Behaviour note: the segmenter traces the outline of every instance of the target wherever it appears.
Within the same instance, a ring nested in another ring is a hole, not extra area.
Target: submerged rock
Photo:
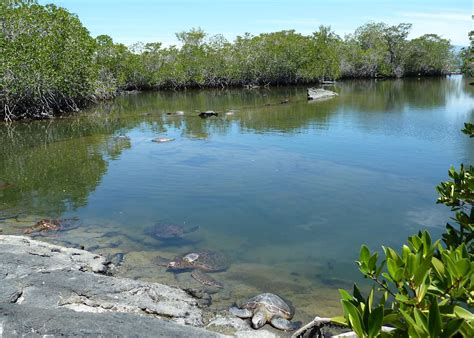
[[[338,96],[338,94],[332,91],[320,88],[308,88],[307,91],[307,99],[310,100],[316,100],[334,97],[334,96]]]
[[[214,111],[210,111],[210,110],[208,111],[201,112],[197,115],[200,116],[202,118],[206,118],[214,116],[218,117],[218,113]]]
[[[152,140],[152,142],[159,143],[165,143],[170,142],[175,140],[174,138],[160,137],[158,138],[156,138]]]
[[[119,136],[115,136],[113,139],[116,141],[129,141],[131,140],[129,136],[123,135],[117,135]]]

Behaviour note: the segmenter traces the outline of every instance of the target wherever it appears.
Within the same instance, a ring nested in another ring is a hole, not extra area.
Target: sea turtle
[[[169,262],[167,268],[170,270],[178,271],[181,270],[192,270],[197,269],[202,271],[213,272],[217,272],[226,270],[228,268],[229,264],[227,257],[221,253],[216,251],[212,251],[208,251],[192,252],[180,257],[175,258],[173,261]]]
[[[204,272],[218,272],[226,270],[229,266],[228,258],[222,253],[215,251],[200,251],[198,252],[192,252],[170,261],[166,264],[167,269],[173,271],[183,271],[192,270],[191,277],[192,277],[199,282],[204,285],[220,288],[224,288],[223,284],[217,281]]]
[[[200,226],[195,226],[188,228],[183,227],[182,225],[170,223],[163,223],[161,222],[156,224],[152,227],[146,230],[146,233],[159,240],[170,240],[183,238],[187,234],[198,230]]]
[[[80,225],[77,222],[79,218],[68,218],[66,219],[43,219],[39,221],[32,226],[28,228],[23,231],[24,234],[43,234],[52,231],[62,231],[71,230],[76,228]]]
[[[281,330],[290,331],[297,329],[299,327],[299,323],[290,322],[294,315],[294,308],[285,302],[282,298],[275,294],[269,293],[264,293],[251,298],[239,307],[231,307],[229,311],[236,316],[242,318],[251,318],[253,328],[257,329],[262,327],[268,322],[276,328]]]

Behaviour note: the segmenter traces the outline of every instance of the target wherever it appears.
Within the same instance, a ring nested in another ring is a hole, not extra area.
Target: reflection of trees
[[[458,85],[455,81],[448,81],[442,78],[420,79],[411,78],[400,80],[384,80],[380,81],[372,80],[360,80],[339,82],[341,106],[353,110],[368,112],[376,111],[399,112],[403,111],[405,107],[426,108],[434,108],[440,106],[445,105],[447,94],[452,94]]]
[[[121,126],[117,122],[101,119],[95,121],[89,118],[80,117],[66,120],[60,120],[44,122],[36,122],[13,124],[9,129],[6,125],[1,126],[0,141],[2,145],[0,152],[0,176],[4,181],[15,183],[15,188],[4,190],[0,196],[0,209],[20,208],[31,214],[42,214],[46,216],[54,216],[86,204],[88,195],[96,188],[107,169],[107,158],[117,158],[123,150],[130,147],[130,142],[126,140],[113,138],[108,135]]]
[[[335,114],[343,113],[345,109],[368,114],[356,114],[359,119],[370,119],[381,114],[369,114],[373,112],[390,112],[394,114],[403,112],[406,107],[431,108],[445,105],[448,95],[462,95],[466,92],[472,93],[474,87],[467,85],[467,81],[448,81],[440,79],[407,79],[388,81],[350,81],[338,83],[335,90],[341,94],[338,98],[317,102],[306,102],[306,87],[288,87],[254,90],[233,89],[171,92],[150,92],[120,97],[113,101],[105,102],[82,114],[72,117],[50,121],[18,122],[9,127],[0,124],[0,180],[16,184],[16,188],[0,190],[0,209],[21,205],[31,213],[58,214],[85,204],[89,193],[94,190],[107,170],[107,161],[119,158],[123,150],[131,146],[130,140],[113,137],[135,129],[160,134],[174,129],[187,138],[207,138],[215,134],[225,135],[234,127],[253,132],[265,132],[269,131],[294,132],[309,126],[313,128],[328,128],[328,122]],[[208,109],[223,113],[231,108],[237,110],[236,114],[231,116],[220,115],[216,118],[200,119],[195,111]],[[166,115],[179,110],[185,111],[185,116]],[[289,104],[279,104],[285,98],[289,98]],[[468,150],[467,157],[472,157],[472,150]]]
[[[225,134],[234,121],[244,128],[257,131],[279,130],[284,131],[290,131],[299,129],[313,122],[325,121],[328,117],[337,108],[337,102],[326,101],[314,104],[306,102],[306,87],[284,87],[278,88],[255,90],[230,89],[222,90],[196,90],[177,92],[159,92],[125,96],[115,100],[116,107],[110,110],[122,115],[133,110],[138,116],[143,116],[155,132],[165,132],[169,127],[181,129],[184,136],[206,138],[211,134],[219,133]],[[217,118],[202,119],[197,117],[197,111],[214,110],[222,114]],[[183,117],[165,114],[171,113],[181,110],[187,114]],[[231,109],[236,109],[237,113],[233,116],[224,116],[223,113]],[[290,104],[285,105],[280,103],[285,98],[289,98]]]

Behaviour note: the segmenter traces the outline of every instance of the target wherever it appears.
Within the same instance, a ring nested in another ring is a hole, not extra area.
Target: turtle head
[[[260,310],[255,313],[252,318],[252,325],[254,329],[258,329],[262,327],[266,324],[267,320],[267,319],[264,312]]]
[[[171,269],[171,270],[175,269],[179,269],[181,265],[181,263],[178,259],[177,261],[172,261],[168,263],[167,268],[167,269]]]
[[[183,259],[176,259],[174,260],[169,262],[167,266],[167,269],[172,270],[180,270],[187,269],[190,267],[190,263]]]

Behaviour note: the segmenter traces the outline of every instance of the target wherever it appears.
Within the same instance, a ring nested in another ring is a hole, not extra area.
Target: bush
[[[93,61],[93,56],[95,49],[95,43],[77,17],[64,9],[52,5],[40,6],[34,1],[11,1],[2,3],[0,7],[0,47],[2,51],[0,55],[0,102],[2,110],[0,116],[8,120],[23,117],[47,117],[67,111],[76,110],[92,100],[97,76],[97,70]]]
[[[474,267],[472,246],[474,223],[474,167],[465,168],[462,164],[460,170],[450,169],[449,174],[451,180],[440,184],[437,188],[439,195],[438,202],[449,206],[455,213],[454,221],[456,225],[447,224],[446,232],[441,239],[433,243],[428,232],[424,231],[408,238],[408,243],[398,252],[391,248],[383,247],[385,259],[379,263],[378,253],[373,253],[363,244],[357,264],[362,274],[376,283],[366,299],[355,284],[352,295],[344,290],[340,290],[345,317],[332,320],[347,325],[361,337],[392,336],[417,337],[449,337],[456,334],[468,337],[474,336],[474,315],[469,309],[474,306]],[[474,129],[472,124],[466,123],[463,132],[474,138]]]

